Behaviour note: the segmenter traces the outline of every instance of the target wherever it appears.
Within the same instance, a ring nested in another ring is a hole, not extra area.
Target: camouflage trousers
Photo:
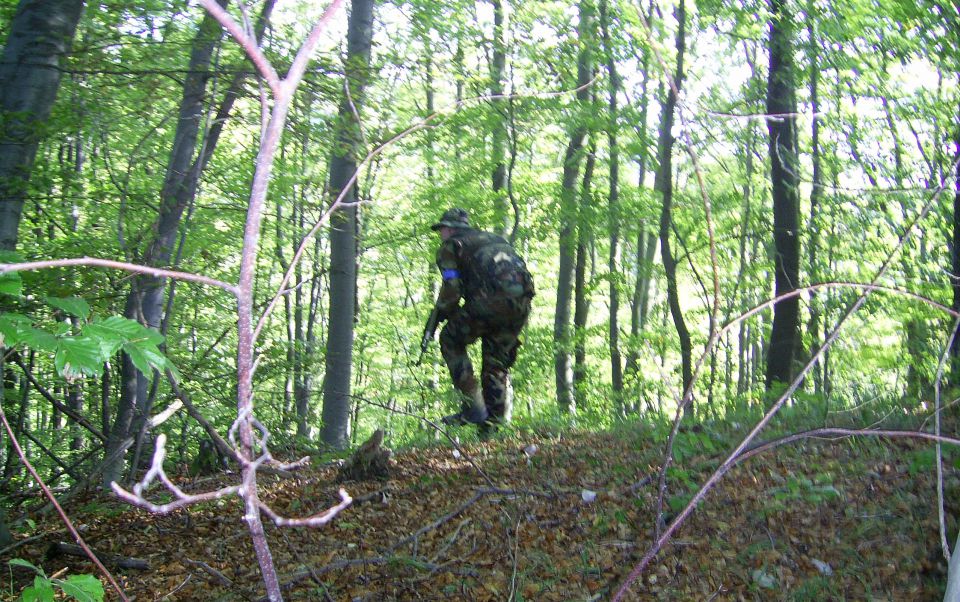
[[[477,399],[479,392],[492,420],[498,422],[509,422],[512,411],[512,390],[510,386],[509,370],[515,362],[520,345],[519,334],[525,324],[530,308],[530,298],[524,297],[517,299],[499,299],[489,303],[468,303],[448,319],[439,336],[441,353],[450,372],[454,386],[464,397],[464,410]],[[467,352],[467,346],[482,339],[481,391],[479,391],[472,363]]]

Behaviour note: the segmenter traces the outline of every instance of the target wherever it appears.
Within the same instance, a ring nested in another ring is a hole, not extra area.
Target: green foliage
[[[22,292],[22,280],[19,272],[9,272],[0,275],[0,295],[20,296]],[[18,263],[24,261],[19,254],[8,251],[0,251],[0,263]]]
[[[573,89],[580,40],[575,4],[555,2],[516,3],[508,21],[509,102],[481,98],[490,90],[490,21],[472,2],[416,2],[377,6],[392,34],[379,37],[373,54],[377,70],[361,108],[367,151],[427,115],[427,94],[438,114],[427,127],[387,147],[360,179],[362,206],[354,391],[357,401],[356,440],[384,424],[400,444],[429,444],[435,435],[414,417],[391,414],[384,406],[433,419],[451,411],[448,377],[434,346],[431,366],[410,368],[409,353],[436,292],[435,237],[426,226],[451,204],[465,207],[482,228],[499,228],[500,199],[490,186],[492,125],[509,123],[510,197],[518,219],[517,244],[531,266],[539,290],[513,373],[517,431],[612,427],[622,401],[613,394],[608,341],[608,282],[621,292],[621,352],[635,354],[636,370],[627,372],[622,405],[649,422],[671,414],[678,387],[679,348],[664,300],[663,267],[638,255],[641,237],[657,231],[662,199],[652,180],[664,65],[675,60],[674,19],[653,14],[644,25],[638,5],[610,2],[612,48],[619,70],[620,265],[611,272],[607,194],[611,190],[605,95],[608,73],[598,68],[589,116],[576,115]],[[948,167],[942,144],[956,118],[956,44],[936,11],[895,0],[855,1],[796,14],[801,197],[802,283],[863,280],[880,265]],[[31,177],[30,196],[44,200],[26,208],[19,242],[27,257],[0,255],[0,262],[87,256],[138,259],[151,242],[188,49],[201,13],[195,6],[161,0],[132,4],[108,0],[104,10],[88,10],[80,25],[83,52],[70,53],[65,68],[83,77],[65,78]],[[708,1],[689,7],[685,133],[694,142],[690,152],[676,153],[676,205],[673,226],[683,305],[696,351],[707,341],[713,265],[702,193],[711,201],[722,325],[769,297],[773,275],[766,130],[763,120],[739,118],[764,112],[768,7],[762,2]],[[165,343],[157,333],[119,317],[131,281],[113,272],[72,268],[0,275],[0,343],[36,351],[36,374],[57,372],[94,391],[107,361],[124,351],[147,376],[177,364],[190,376],[182,383],[202,412],[223,430],[233,421],[235,337],[233,302],[201,286],[177,286]],[[926,397],[948,324],[940,313],[916,300],[878,293],[849,324],[829,354],[829,393],[811,376],[773,428],[851,424],[871,416],[910,419]],[[341,68],[337,50],[320,51],[295,102],[274,171],[257,275],[259,306],[272,296],[295,251],[329,203],[325,193],[334,119],[342,89],[327,74]],[[324,372],[329,229],[323,226],[308,242],[290,289],[259,335],[257,381],[258,418],[272,430],[276,445],[295,447],[293,390],[306,391],[308,428],[318,428]],[[578,335],[588,355],[577,417],[561,415],[554,405],[553,331],[560,207],[557,203],[567,130],[576,116],[596,128],[597,162],[591,195],[576,209],[590,235],[588,289],[591,321]],[[235,105],[186,221],[178,269],[235,282],[252,164],[260,131],[258,99],[248,85]],[[763,311],[733,330],[719,347],[715,373],[704,370],[697,384],[697,415],[747,425],[762,415],[763,356],[771,312]],[[949,301],[947,246],[918,241],[945,240],[953,210],[945,196],[919,226],[926,235],[909,242],[887,278],[939,302]],[[319,10],[316,6],[277,7],[263,51],[283,66]],[[816,219],[809,214],[811,68],[819,77],[821,163],[826,183]],[[804,305],[803,320],[819,311],[820,334],[803,325],[805,354],[819,345],[824,325],[833,324],[855,295],[851,290],[829,289]],[[229,81],[244,62],[235,44],[223,43],[210,81],[207,114],[213,116]],[[692,461],[726,450],[719,426],[710,433],[683,433],[677,442],[677,460]],[[646,315],[633,314],[635,286],[644,273],[652,279]],[[37,392],[27,391],[30,419],[43,413]],[[909,375],[917,390],[906,405],[902,398]],[[0,31],[13,15],[12,4],[0,13]],[[895,165],[894,141],[899,139],[901,167]],[[116,383],[117,361],[107,375]],[[595,58],[606,54],[596,39]]]
[[[93,376],[101,373],[104,365],[120,349],[127,353],[139,370],[150,376],[154,370],[176,369],[158,347],[164,339],[154,330],[148,328],[135,321],[118,316],[111,316],[105,319],[93,318],[81,326],[79,334],[75,334],[62,323],[47,324],[21,314],[5,313],[0,315],[0,345],[14,347],[21,344],[29,349],[53,354],[56,371],[69,380],[84,376]],[[89,316],[90,310],[86,302],[78,298],[46,298],[52,306],[81,318]]]
[[[53,578],[48,578],[42,569],[25,560],[17,558],[7,562],[11,566],[16,566],[29,569],[36,573],[34,584],[24,589],[19,599],[22,602],[51,602],[55,599],[56,589],[60,589],[68,600],[72,599],[82,602],[102,602],[105,592],[101,582],[95,577],[91,575],[72,575],[65,579]]]
[[[825,480],[820,482],[803,477],[789,476],[784,487],[778,488],[773,491],[773,499],[778,502],[803,501],[815,505],[827,500],[842,499],[842,494],[829,481],[829,475]]]

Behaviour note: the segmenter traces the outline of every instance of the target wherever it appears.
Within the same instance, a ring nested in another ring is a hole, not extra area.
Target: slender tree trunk
[[[608,224],[609,228],[609,245],[608,266],[610,307],[609,312],[608,337],[614,410],[617,415],[622,417],[625,413],[623,396],[624,378],[619,336],[620,280],[614,276],[620,274],[620,222],[619,179],[618,112],[617,94],[619,87],[619,82],[613,48],[610,35],[610,20],[608,0],[602,0],[600,4],[600,22],[605,51],[608,75],[608,116],[607,133],[609,160]]]
[[[506,166],[507,122],[506,102],[503,98],[506,61],[506,49],[504,35],[504,10],[502,0],[491,0],[494,13],[494,26],[490,72],[490,86],[492,115],[492,189],[494,194],[497,228],[505,238],[509,238],[512,222],[509,199],[507,193],[507,170]]]
[[[206,88],[212,54],[222,35],[222,29],[215,18],[205,12],[193,44],[189,65],[179,109],[179,118],[161,193],[159,214],[154,224],[155,235],[140,263],[151,266],[167,266],[171,260],[183,213],[195,197],[202,165],[200,159],[195,159],[206,95]],[[124,462],[124,454],[115,453],[119,447],[130,435],[136,414],[147,413],[147,388],[150,377],[139,372],[125,353],[121,365],[121,395],[115,420],[110,431],[104,457],[114,457],[103,473],[103,482],[105,487],[119,478]],[[126,302],[124,314],[127,318],[144,322],[148,327],[160,330],[163,311],[163,301],[166,279],[142,276],[136,278]],[[227,0],[219,0],[223,7]]]
[[[281,431],[286,432],[292,418],[296,415],[298,435],[300,429],[299,422],[300,414],[294,414],[294,384],[296,377],[297,364],[295,355],[296,337],[293,314],[293,303],[290,295],[284,295],[284,313],[287,344],[286,353],[286,362],[284,378],[284,388],[283,415],[281,419]],[[276,201],[275,239],[276,243],[275,253],[281,269],[285,272],[289,267],[289,263],[285,256],[284,248],[287,243],[284,226],[285,222],[283,210],[283,204],[278,194]]]
[[[12,422],[13,429],[18,439],[29,427],[29,398],[30,382],[28,378],[20,377],[20,398],[16,416],[7,415],[8,421]],[[5,460],[2,473],[2,480],[7,481],[15,476],[22,468],[21,462],[13,446],[12,440],[4,430],[0,428],[0,438],[6,442],[5,453]],[[15,364],[3,362],[4,368],[2,378],[3,387],[10,391],[15,391],[16,381],[12,369]],[[35,363],[35,352],[30,349],[27,370],[33,371]]]
[[[652,262],[655,254],[657,233],[648,230],[642,219],[638,226],[635,259],[636,266],[633,292],[631,298],[631,341],[625,362],[625,370],[627,375],[635,375],[639,369],[639,348],[637,341],[645,324],[649,302],[649,295],[652,270]],[[645,185],[648,148],[646,128],[649,106],[648,84],[649,80],[649,58],[650,50],[644,45],[641,63],[642,79],[640,95],[640,116],[639,120],[640,150],[637,157],[638,169],[638,188],[642,190]],[[652,10],[647,13],[648,24]]]
[[[951,254],[952,277],[951,282],[952,294],[952,308],[956,311],[960,311],[960,111],[958,111],[958,121],[954,135],[955,157],[955,192],[953,200],[953,220]],[[953,344],[951,348],[952,364],[951,371],[952,381],[955,386],[960,384],[960,336],[954,338]]]
[[[330,292],[329,323],[326,360],[326,374],[322,415],[322,442],[336,449],[343,449],[349,445],[351,398],[352,354],[356,301],[357,223],[357,186],[349,183],[357,170],[357,161],[361,146],[361,132],[358,120],[364,87],[367,83],[372,39],[373,17],[373,0],[353,0],[348,25],[347,53],[344,84],[348,91],[341,102],[336,143],[330,167],[330,193],[334,199],[343,192],[343,204],[331,215]]]
[[[796,147],[793,49],[791,19],[784,0],[771,0],[771,15],[769,49],[770,62],[767,95],[769,146],[773,208],[775,294],[779,296],[792,292],[799,282],[799,208],[797,151]],[[769,391],[777,383],[789,383],[793,372],[793,360],[799,334],[799,299],[795,296],[775,303],[767,360],[766,386]]]
[[[663,105],[658,144],[658,166],[655,178],[655,189],[661,196],[662,204],[659,233],[661,253],[667,284],[667,294],[670,311],[678,335],[681,351],[682,391],[686,392],[692,381],[692,342],[684,320],[680,305],[677,278],[677,263],[673,255],[670,244],[670,233],[672,226],[673,178],[672,159],[672,152],[674,141],[672,134],[678,92],[682,85],[684,76],[683,65],[686,17],[685,2],[681,0],[676,11],[678,29],[676,38],[677,60],[673,86],[668,89],[666,100]],[[692,413],[692,402],[685,406],[685,413]]]
[[[579,213],[577,206],[577,183],[583,143],[587,130],[584,120],[589,109],[589,91],[586,87],[592,72],[592,66],[593,14],[589,0],[582,0],[580,4],[578,75],[577,109],[564,158],[560,198],[560,218],[558,283],[554,327],[554,339],[555,353],[554,360],[557,400],[561,411],[572,414],[577,410],[570,353],[571,337],[571,305],[577,237],[576,224]]]
[[[110,415],[112,388],[111,364],[108,362],[104,364],[100,384],[100,427],[103,433],[109,433],[111,421]]]
[[[583,174],[577,231],[578,240],[575,265],[574,310],[573,324],[575,333],[573,381],[577,399],[584,399],[586,383],[586,332],[589,315],[589,299],[587,293],[587,265],[592,244],[592,231],[586,215],[591,199],[592,180],[596,162],[596,143],[591,143]]]
[[[84,5],[83,0],[21,0],[11,23],[0,60],[0,251],[12,251],[16,247],[19,225],[28,184],[39,144],[44,135],[44,126],[50,115],[61,81],[61,61],[70,48]]]
[[[8,521],[5,508],[5,504],[0,504],[0,547],[4,548],[15,542],[8,525]],[[4,404],[4,399],[6,388],[4,375],[0,375],[0,393],[0,409]],[[5,465],[11,466],[11,453],[15,455],[15,451],[12,446],[12,441],[8,441],[6,448],[7,455]],[[9,439],[8,434],[4,432],[0,440]],[[4,474],[5,478],[7,471],[5,467]],[[0,366],[4,366],[1,362]],[[7,419],[10,419],[8,415]]]
[[[823,179],[820,142],[819,61],[819,37],[817,31],[813,0],[808,0],[807,9],[808,33],[808,62],[810,66],[810,87],[812,119],[811,144],[812,182],[810,197],[810,213],[808,225],[809,238],[808,261],[808,268],[811,278],[815,282],[819,281],[818,259],[819,237],[818,215],[823,196]],[[809,296],[810,317],[808,329],[811,349],[820,348],[820,303],[815,292],[811,292]],[[818,361],[813,371],[814,389],[815,395],[823,395],[823,363]]]

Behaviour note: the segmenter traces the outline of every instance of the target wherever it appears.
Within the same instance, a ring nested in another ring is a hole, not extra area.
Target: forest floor
[[[662,439],[640,424],[607,433],[577,432],[513,435],[464,446],[465,457],[446,444],[394,453],[391,478],[384,482],[344,482],[351,496],[365,500],[345,510],[329,526],[311,529],[266,527],[287,600],[527,600],[609,600],[651,543]],[[933,447],[913,440],[848,439],[840,441],[806,441],[755,457],[730,471],[629,591],[628,600],[942,600],[946,574],[938,527]],[[67,511],[97,552],[147,560],[149,570],[113,569],[131,600],[257,600],[265,592],[237,499],[212,502],[160,517],[107,498],[92,496],[72,501]],[[0,599],[8,600],[34,577],[24,569],[6,566],[12,556],[43,566],[47,575],[94,573],[93,565],[79,557],[45,555],[53,542],[74,542],[53,515],[35,521],[28,535],[35,538],[0,558]],[[338,502],[334,466],[298,471],[296,479],[262,475],[265,498],[285,516],[309,516]],[[730,442],[702,430],[683,434],[677,445],[678,465],[672,469],[668,512],[676,512],[717,465]],[[958,470],[948,461],[946,474],[948,528],[954,535],[960,500]],[[205,491],[236,481],[235,474],[178,481],[183,489]],[[538,450],[530,457],[523,450],[531,444]]]

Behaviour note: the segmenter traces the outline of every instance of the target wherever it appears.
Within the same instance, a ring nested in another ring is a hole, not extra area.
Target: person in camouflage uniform
[[[447,320],[439,336],[441,353],[449,370],[455,387],[463,397],[462,411],[442,419],[445,424],[494,424],[509,421],[512,408],[509,371],[515,361],[520,344],[519,335],[527,320],[535,291],[533,281],[523,261],[508,242],[498,235],[471,228],[467,213],[462,209],[454,208],[445,212],[432,229],[440,234],[442,242],[435,259],[443,280],[436,304],[439,320]],[[467,350],[467,346],[482,339],[482,368],[479,388]]]

